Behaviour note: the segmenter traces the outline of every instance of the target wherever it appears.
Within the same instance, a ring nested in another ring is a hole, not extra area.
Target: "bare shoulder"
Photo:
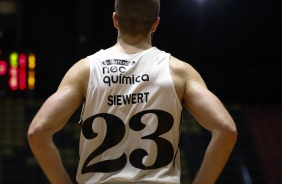
[[[187,83],[187,82],[195,80],[200,80],[203,82],[201,77],[197,70],[191,65],[190,64],[179,59],[173,56],[171,56],[170,59],[170,69],[171,75],[175,77],[179,80],[184,80],[183,82]]]
[[[186,84],[187,76],[190,72],[189,71],[191,70],[191,66],[183,61],[180,60],[172,56],[170,58],[170,64],[169,64],[171,76],[173,81],[174,87],[180,102],[182,102],[185,89]]]
[[[191,65],[188,63],[178,59],[172,56],[171,55],[170,62],[170,68],[171,72],[173,72],[179,75],[181,75],[182,78],[185,78],[186,82],[189,82],[191,80],[196,80],[200,82],[204,82],[202,78],[200,73]]]
[[[80,60],[75,63],[75,64],[69,69],[74,71],[71,71],[77,73],[81,75],[82,74],[89,73],[89,63],[87,58],[84,58]]]
[[[84,95],[87,89],[89,76],[89,63],[87,59],[88,58],[85,58],[78,61],[68,70],[60,84],[59,88],[67,87],[78,90],[79,88],[79,92],[81,89]]]
[[[170,70],[174,85],[180,101],[186,100],[184,99],[187,98],[187,92],[188,94],[191,90],[190,86],[201,86],[206,89],[206,85],[200,74],[198,72],[193,66],[188,63],[181,60],[171,55],[170,60]]]
[[[188,63],[181,60],[173,56],[171,56],[170,59],[170,67],[171,73],[175,75],[179,75],[183,78],[184,77],[188,77],[190,73],[191,74],[192,74],[197,71]]]
[[[63,80],[68,80],[70,79],[76,81],[76,80],[80,80],[84,79],[89,76],[89,64],[87,59],[85,58],[83,59],[82,59],[78,61],[69,69],[65,75]]]
[[[173,56],[171,56],[170,59],[170,66],[173,71],[175,70],[176,71],[180,71],[185,70],[185,68],[189,67],[189,65],[183,61],[178,59],[179,58],[177,58]]]

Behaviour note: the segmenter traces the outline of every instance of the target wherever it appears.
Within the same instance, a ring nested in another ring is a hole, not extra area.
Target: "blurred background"
[[[216,94],[226,106],[236,122],[239,135],[234,151],[217,183],[232,184],[277,184],[282,182],[282,106],[281,92],[282,76],[280,65],[282,57],[282,19],[281,2],[272,0],[265,1],[261,0],[161,0],[161,22],[153,38],[153,45],[168,52],[193,66],[201,74],[210,90]],[[112,23],[112,13],[114,9],[114,0],[72,0],[66,1],[6,0],[0,0],[0,184],[15,183],[35,184],[48,183],[32,154],[26,140],[27,129],[33,117],[46,98],[55,91],[65,73],[75,62],[101,49],[105,49],[115,44],[117,35]],[[189,184],[195,175],[203,157],[205,149],[210,137],[209,133],[197,124],[195,120],[186,110],[183,115],[183,125],[181,141],[182,163],[182,184]],[[78,125],[80,109],[78,109],[65,127],[63,131],[58,133],[54,138],[62,154],[64,163],[74,182],[78,157],[78,141],[80,130]]]

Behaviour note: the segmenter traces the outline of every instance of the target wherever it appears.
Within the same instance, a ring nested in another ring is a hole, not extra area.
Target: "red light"
[[[7,70],[7,63],[5,61],[1,60],[0,61],[0,75],[2,75],[6,74]]]
[[[26,88],[26,72],[27,58],[25,54],[21,53],[19,56],[18,60],[19,68],[19,86],[20,90],[25,90]]]
[[[29,54],[22,52],[18,52],[16,51],[4,54],[3,50],[0,49],[0,82],[0,86],[1,92],[3,89],[6,95],[6,90],[7,86],[9,88],[7,92],[13,91],[17,92],[16,94],[21,94],[26,91],[29,90],[33,90],[35,89],[36,77],[35,78],[36,59],[35,54],[31,53]],[[5,58],[2,58],[3,53]],[[3,81],[5,82],[3,84],[2,81]],[[21,92],[19,93],[18,92],[19,90]]]
[[[10,76],[9,81],[9,85],[12,90],[17,90],[18,88],[18,68],[16,67],[10,67],[9,72]]]
[[[19,75],[19,86],[20,90],[25,90],[26,88],[26,70],[24,68],[20,68]]]
[[[20,68],[25,68],[26,67],[27,59],[26,55],[24,54],[20,54],[19,56],[18,63]]]
[[[17,77],[18,73],[18,68],[16,67],[10,67],[9,72],[10,76],[13,77]]]
[[[18,82],[16,78],[10,78],[9,81],[9,85],[12,90],[17,90],[18,86]]]

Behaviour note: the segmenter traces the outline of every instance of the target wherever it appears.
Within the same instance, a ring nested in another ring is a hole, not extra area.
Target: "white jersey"
[[[160,50],[155,47],[143,51],[135,54],[127,54],[115,52],[111,52],[107,50],[101,50],[92,55],[87,57],[90,65],[90,74],[87,94],[82,114],[82,124],[80,140],[80,159],[76,177],[79,184],[116,183],[156,183],[175,184],[180,183],[180,156],[179,145],[182,107],[176,93],[172,79],[170,74],[169,63],[170,54]]]

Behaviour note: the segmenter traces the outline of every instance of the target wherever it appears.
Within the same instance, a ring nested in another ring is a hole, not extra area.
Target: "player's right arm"
[[[88,63],[86,59],[77,62],[74,66],[72,66],[69,70],[64,77],[59,86],[56,92],[53,94],[46,100],[33,119],[29,127],[28,132],[28,142],[38,162],[51,184],[68,184],[72,183],[64,167],[58,150],[56,146],[53,141],[53,137],[55,133],[62,129],[72,115],[75,111],[84,101],[88,83],[89,69]]]
[[[195,118],[199,124],[209,131],[210,131],[212,136],[204,157],[204,159],[194,180],[193,184],[214,184],[222,171],[228,159],[235,144],[237,137],[237,132],[235,124],[231,116],[220,100],[208,89],[204,81],[198,72],[190,65],[186,63],[182,62],[176,61],[178,59],[172,58],[178,63],[176,67],[177,73],[179,77],[178,84],[183,87],[182,92],[178,92],[182,98],[183,105],[191,114]]]

